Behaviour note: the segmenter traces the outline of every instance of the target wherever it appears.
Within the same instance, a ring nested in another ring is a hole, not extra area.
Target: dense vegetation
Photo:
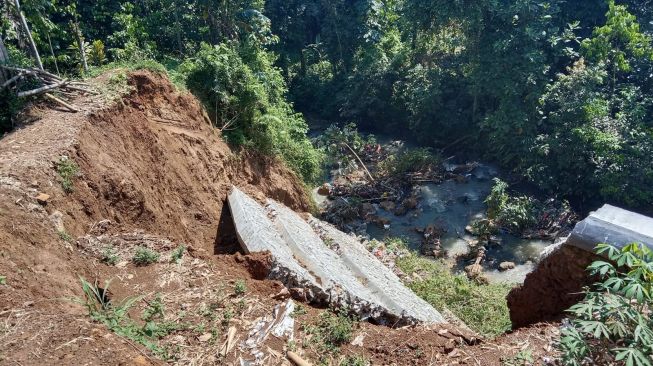
[[[563,360],[566,365],[605,364],[624,364],[630,366],[648,366],[652,365],[650,356],[653,352],[653,326],[650,310],[653,305],[653,252],[645,245],[633,243],[620,249],[607,245],[599,245],[597,251],[606,255],[611,262],[597,260],[589,268],[590,272],[602,280],[591,288],[586,289],[584,301],[569,308],[572,318],[562,329],[561,347],[563,352]]]
[[[582,203],[608,201],[649,210],[653,204],[653,165],[649,159],[653,152],[653,12],[650,0],[533,1],[529,0],[476,1],[452,0],[236,0],[144,0],[133,2],[114,0],[25,0],[21,6],[45,69],[75,76],[102,64],[154,58],[173,71],[187,87],[204,101],[215,123],[234,144],[244,144],[280,156],[309,182],[318,178],[321,153],[313,148],[306,137],[307,125],[295,108],[308,116],[339,122],[354,122],[363,128],[411,138],[425,146],[477,153],[502,164],[547,191]],[[13,64],[30,64],[36,59],[20,21],[15,0],[4,0],[0,9],[2,40]],[[5,93],[0,117],[3,130],[11,128],[11,119],[21,102]]]

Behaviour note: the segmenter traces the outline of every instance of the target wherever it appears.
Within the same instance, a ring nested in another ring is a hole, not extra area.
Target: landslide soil
[[[0,139],[0,275],[7,279],[0,287],[0,363],[11,365],[140,365],[169,363],[188,364],[235,364],[242,353],[236,345],[224,358],[217,354],[232,327],[237,343],[247,338],[248,331],[257,319],[272,312],[283,285],[264,279],[265,255],[245,256],[235,253],[238,247],[225,199],[233,184],[260,201],[269,196],[302,213],[309,210],[310,202],[299,179],[279,161],[243,151],[233,151],[211,125],[198,101],[188,93],[177,91],[164,76],[144,71],[131,72],[117,98],[107,98],[113,80],[126,72],[116,70],[92,80],[101,94],[80,96],[73,101],[82,111],[72,114],[44,105],[32,107],[27,113],[29,122]],[[354,336],[364,334],[362,345],[346,345],[341,352],[362,355],[378,364],[498,364],[524,347],[532,348],[536,360],[554,354],[550,346],[556,336],[556,325],[538,325],[493,341],[471,342],[469,336],[452,328],[428,328],[392,329],[361,322]],[[105,280],[112,280],[109,296],[115,303],[132,296],[143,297],[129,314],[139,325],[140,313],[160,297],[166,309],[163,321],[184,326],[159,340],[169,357],[166,362],[141,345],[109,330],[104,324],[93,321],[79,299],[83,299],[80,277],[103,284]],[[79,172],[72,180],[73,192],[64,193],[57,167],[63,156],[79,165]],[[269,339],[266,365],[285,364],[286,341]],[[162,258],[149,266],[136,266],[130,261],[137,247],[145,246],[159,253]],[[308,307],[308,312],[296,320],[297,345],[305,335],[301,325],[313,323],[322,310]],[[111,265],[101,261],[107,248],[113,249],[117,262]],[[308,346],[298,352],[308,359],[318,359],[317,351]],[[175,262],[173,253],[183,244],[187,249],[182,259]],[[35,198],[42,193],[50,197],[45,200]],[[244,284],[246,291],[234,290]]]

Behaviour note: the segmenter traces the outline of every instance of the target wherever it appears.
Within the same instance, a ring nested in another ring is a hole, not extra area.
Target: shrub
[[[214,123],[221,128],[226,139],[232,144],[249,146],[263,153],[280,157],[307,182],[318,181],[322,156],[321,152],[313,147],[306,135],[308,128],[302,116],[294,112],[292,105],[286,101],[286,85],[281,73],[273,64],[275,57],[260,47],[246,42],[242,43],[232,42],[211,46],[204,43],[197,54],[183,62],[179,67],[179,72],[185,80],[186,87],[204,103]]]
[[[317,325],[307,326],[306,332],[312,335],[311,341],[317,345],[318,351],[321,355],[321,361],[326,361],[330,355],[339,352],[340,346],[351,341],[356,323],[355,319],[348,315],[348,310],[343,308],[335,311],[325,311],[320,314]]]
[[[171,358],[166,349],[158,344],[158,340],[176,330],[185,329],[182,324],[164,321],[163,304],[159,296],[150,302],[148,307],[143,312],[142,317],[144,324],[140,325],[130,318],[129,313],[136,304],[144,298],[142,296],[130,297],[118,302],[114,302],[108,297],[110,281],[105,282],[103,289],[96,281],[93,285],[81,277],[82,290],[85,297],[74,299],[79,303],[85,306],[91,319],[105,325],[110,330],[120,336],[143,345],[157,356],[166,359]]]
[[[422,171],[434,166],[439,165],[440,160],[427,148],[416,148],[406,150],[391,156],[380,164],[380,169],[386,174],[392,176],[401,176],[408,173]]]
[[[132,259],[133,263],[140,266],[143,266],[157,262],[159,260],[160,254],[148,248],[144,247],[138,247]]]
[[[172,252],[170,261],[176,263],[180,263],[186,250],[186,246],[182,244],[181,244]]]
[[[73,179],[79,171],[78,165],[68,157],[61,157],[56,167],[57,172],[60,177],[63,190],[67,193],[73,193]]]
[[[115,265],[119,262],[120,258],[116,253],[114,249],[110,247],[106,247],[102,253],[101,261],[109,265]]]
[[[651,355],[653,355],[653,320],[650,313],[653,305],[653,252],[644,245],[632,243],[619,250],[613,246],[602,244],[597,247],[597,253],[607,255],[610,262],[601,260],[593,262],[588,268],[591,274],[600,278],[600,282],[585,290],[585,299],[568,310],[572,316],[571,321],[563,326],[560,345],[564,363],[568,365],[601,364],[634,365],[638,366],[651,365]]]
[[[241,279],[242,280],[237,280],[234,287],[234,293],[236,296],[240,296],[244,295],[247,291],[246,281],[245,283],[245,281]]]
[[[489,195],[485,201],[488,207],[488,217],[492,223],[504,228],[514,233],[519,233],[525,229],[537,223],[537,217],[536,202],[533,198],[525,196],[513,197],[506,192],[508,184],[498,178],[494,178],[494,184]]]

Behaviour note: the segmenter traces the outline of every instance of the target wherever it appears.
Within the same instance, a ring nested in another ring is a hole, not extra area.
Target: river
[[[469,250],[468,243],[475,238],[465,232],[465,227],[474,220],[484,217],[486,209],[484,199],[489,193],[493,183],[492,178],[499,176],[499,172],[493,165],[481,164],[467,176],[467,180],[461,183],[451,179],[438,184],[424,184],[419,187],[421,199],[417,208],[403,216],[397,216],[376,205],[377,215],[391,220],[388,228],[382,228],[377,225],[360,223],[369,237],[379,240],[389,237],[403,237],[412,249],[418,250],[423,236],[415,230],[433,224],[446,230],[441,239],[442,246],[446,251],[446,259],[450,262],[455,270],[462,270],[469,262],[458,259]],[[533,267],[543,249],[553,243],[551,241],[527,239],[516,237],[506,232],[502,232],[497,235],[502,243],[489,246],[483,265],[485,277],[491,282],[521,283]],[[504,261],[515,262],[515,268],[505,271],[498,271],[499,264]],[[314,191],[314,197],[318,203],[324,202],[325,198]],[[455,165],[447,165],[446,169],[453,169]]]

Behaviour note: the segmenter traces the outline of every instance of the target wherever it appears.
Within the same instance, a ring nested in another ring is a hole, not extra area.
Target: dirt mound
[[[83,110],[75,114],[57,110],[34,109],[28,112],[39,120],[23,126],[0,140],[0,273],[6,284],[0,284],[0,314],[5,325],[0,333],[0,359],[14,354],[13,362],[39,363],[45,355],[37,349],[59,346],[82,332],[98,326],[91,323],[69,329],[70,319],[85,314],[82,308],[73,304],[69,299],[81,295],[79,276],[104,279],[111,277],[108,269],[79,251],[76,238],[85,236],[99,222],[110,221],[107,234],[140,231],[183,243],[198,256],[207,256],[219,250],[216,246],[234,247],[233,232],[224,216],[229,215],[224,203],[228,189],[234,184],[257,198],[273,197],[301,212],[308,210],[309,202],[302,185],[294,173],[274,159],[246,153],[234,153],[210,124],[197,100],[189,94],[177,92],[165,77],[147,72],[136,72],[129,75],[130,93],[108,106],[103,96],[80,97],[73,102]],[[72,181],[73,192],[67,194],[62,187],[62,177],[56,172],[62,156],[68,156],[80,169]],[[116,349],[132,349],[117,359],[132,359],[134,348],[124,344]],[[24,324],[35,324],[46,330],[36,336]],[[107,356],[102,352],[90,353],[87,362]],[[33,338],[30,347],[24,348],[26,339],[19,334]],[[96,81],[104,85],[109,78],[105,75]],[[234,262],[231,270],[236,271],[240,264]]]
[[[245,153],[235,154],[223,141],[218,130],[212,128],[197,100],[190,95],[177,93],[169,82],[161,77],[143,72],[131,74],[130,83],[135,89],[122,103],[108,110],[93,113],[79,133],[74,159],[79,163],[82,177],[75,185],[74,199],[66,208],[69,219],[64,222],[74,233],[82,233],[87,229],[82,223],[108,219],[120,224],[124,228],[139,228],[155,234],[166,235],[211,252],[228,232],[216,232],[216,224],[222,215],[227,192],[233,184],[260,198],[275,197],[299,211],[308,210],[308,201],[300,181],[290,171],[273,159]]]
[[[567,245],[560,245],[554,249],[539,262],[535,270],[527,275],[524,283],[510,292],[507,298],[511,321],[514,328],[524,327],[537,322],[558,320],[565,315],[564,311],[584,298],[583,287],[592,283],[594,279],[588,278],[587,268],[598,256],[578,248]]]

